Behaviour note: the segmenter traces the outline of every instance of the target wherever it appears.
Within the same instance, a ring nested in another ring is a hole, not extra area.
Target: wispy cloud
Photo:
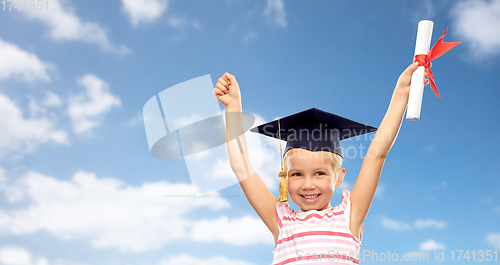
[[[174,120],[170,123],[169,124],[169,129],[172,128],[181,128],[185,126],[189,125],[198,121],[202,120],[202,117],[199,115],[197,114],[193,114],[189,116],[180,117],[173,119]]]
[[[495,248],[500,249],[500,233],[491,233],[487,235],[486,240],[491,246]]]
[[[6,96],[0,93],[0,120],[2,121],[0,124],[0,158],[9,152],[16,153],[28,153],[32,152],[41,144],[48,142],[52,142],[60,144],[65,144],[69,143],[67,135],[64,131],[57,129],[55,122],[47,117],[37,117],[37,110],[32,111],[30,117],[26,118],[23,112],[16,104],[16,103]]]
[[[135,126],[141,124],[143,124],[144,120],[143,119],[143,114],[140,112],[139,112],[134,116],[132,117],[128,120],[127,125],[131,126]]]
[[[173,15],[169,15],[166,19],[166,23],[171,27],[177,30],[177,35],[171,36],[170,37],[169,41],[176,42],[178,43],[186,39],[189,35],[188,30],[189,28],[193,28],[199,31],[202,27],[201,23],[195,18],[192,18],[184,16]]]
[[[80,134],[87,133],[102,122],[105,114],[111,110],[111,108],[121,106],[121,102],[120,99],[109,92],[109,85],[101,79],[94,75],[90,74],[86,74],[78,80],[79,85],[84,87],[85,91],[76,95],[70,96],[68,103],[68,113],[73,123],[73,129],[75,133]]]
[[[187,219],[184,215],[198,208],[213,210],[227,209],[231,206],[228,201],[221,197],[202,198],[178,197],[165,197],[164,194],[193,194],[192,185],[181,183],[153,182],[145,183],[140,186],[130,186],[120,180],[112,178],[97,178],[95,174],[79,171],[68,181],[59,180],[36,172],[29,172],[14,183],[3,185],[2,190],[10,204],[22,202],[23,207],[13,208],[0,212],[0,233],[15,235],[30,234],[42,230],[61,240],[88,239],[96,249],[113,248],[123,252],[133,252],[138,253],[159,248],[167,242],[192,240],[198,242],[220,242],[232,245],[273,244],[272,235],[260,219],[247,216],[236,218],[221,217],[212,220],[206,219],[199,220]],[[239,235],[237,241],[233,240],[235,233]]]
[[[473,58],[480,59],[484,59],[492,55],[498,55],[500,52],[500,22],[500,0],[493,0],[489,1],[481,0],[465,0],[457,3],[452,9],[450,13],[453,19],[455,34],[459,36],[463,44],[467,45]]]
[[[122,10],[128,17],[130,23],[133,27],[137,27],[141,24],[149,24],[155,22],[164,15],[168,10],[169,0],[147,0],[143,1],[129,0],[122,0]],[[193,28],[199,30],[202,28],[201,23],[195,18],[170,14],[164,19],[167,25],[178,30],[178,35],[170,37],[170,40],[176,42],[180,42],[188,37],[187,28]]]
[[[136,27],[141,23],[151,23],[158,19],[167,9],[168,1],[166,0],[145,0],[141,1],[131,0],[122,0],[122,9],[127,15],[132,26]]]
[[[38,55],[22,50],[15,45],[4,41],[0,39],[0,79],[12,78],[30,82],[39,80],[46,81],[51,81],[49,74],[50,71],[55,69],[55,66],[49,63],[41,61],[37,56]]]
[[[445,247],[445,245],[444,244],[440,244],[436,242],[433,240],[429,240],[420,244],[420,250],[423,251],[428,251],[444,249]]]
[[[224,257],[218,256],[207,258],[202,258],[204,259],[194,257],[186,254],[181,254],[179,255],[170,257],[165,260],[163,260],[157,265],[180,265],[178,264],[187,265],[197,265],[201,264],[206,265],[254,265],[256,264],[238,260],[231,260]]]
[[[434,228],[441,229],[447,226],[447,222],[443,221],[439,221],[432,219],[419,219],[412,223],[407,223],[397,220],[387,218],[383,216],[381,222],[382,226],[390,229],[398,231],[415,229],[430,228]]]
[[[83,265],[85,264],[60,259],[50,260],[44,257],[39,257],[33,254],[29,251],[27,249],[15,246],[3,246],[0,250],[0,264],[5,265]]]
[[[61,98],[56,94],[49,90],[48,89],[42,99],[37,99],[31,95],[27,95],[29,102],[28,107],[31,118],[38,118],[42,116],[50,117],[55,120],[56,114],[48,111],[51,109],[59,107],[63,105]]]
[[[58,107],[62,105],[63,103],[60,97],[56,94],[51,91],[46,91],[45,94],[45,96],[42,101],[41,104],[48,107]]]
[[[106,30],[104,29],[98,24],[94,22],[89,22],[82,19],[75,15],[75,8],[70,6],[69,1],[59,0],[51,0],[48,11],[38,12],[34,11],[30,12],[23,12],[29,19],[41,22],[47,26],[49,30],[49,34],[51,38],[57,41],[79,41],[99,45],[104,51],[111,52],[115,52],[120,54],[124,54],[131,51],[123,45],[118,46],[112,43],[109,39]]]
[[[384,184],[379,184],[377,187],[375,194],[375,196],[377,196],[382,197],[385,192],[386,188],[386,185]]]
[[[192,223],[192,228],[189,234],[189,238],[195,241],[201,242],[212,243],[220,242],[232,245],[243,246],[257,244],[273,244],[272,234],[271,234],[263,222],[259,219],[248,216],[237,218],[230,218],[223,216],[214,220],[200,220]],[[238,237],[244,240],[234,240],[235,233],[238,233]],[[240,228],[245,227],[245,230]]]
[[[281,27],[287,28],[286,15],[286,14],[284,2],[283,0],[267,0],[267,3],[265,8],[263,12],[271,23]]]
[[[196,29],[201,29],[201,24],[198,20],[194,18],[182,17],[178,16],[170,15],[167,20],[168,25],[174,28],[181,29],[189,28],[190,27]]]

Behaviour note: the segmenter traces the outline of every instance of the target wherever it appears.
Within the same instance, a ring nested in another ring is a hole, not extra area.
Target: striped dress
[[[360,251],[364,223],[361,227],[359,240],[350,232],[349,225],[351,205],[350,200],[350,190],[343,189],[341,202],[338,206],[320,211],[314,210],[310,210],[306,212],[296,211],[289,206],[288,202],[278,202],[275,210],[279,231],[279,236],[273,251],[273,265],[283,265],[288,264],[292,265],[305,264],[359,264],[358,260]]]

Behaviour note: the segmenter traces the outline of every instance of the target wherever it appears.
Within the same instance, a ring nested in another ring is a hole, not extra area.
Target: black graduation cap
[[[353,121],[343,117],[314,108],[313,108],[279,119],[280,131],[280,135],[278,135],[278,120],[273,121],[250,129],[250,131],[258,133],[283,140],[287,142],[285,151],[283,157],[289,149],[294,148],[302,148],[311,151],[329,151],[337,154],[342,157],[342,150],[339,141],[372,132],[377,130],[377,128]]]

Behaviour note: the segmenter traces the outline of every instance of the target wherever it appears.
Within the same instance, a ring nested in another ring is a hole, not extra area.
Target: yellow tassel
[[[280,178],[279,191],[279,202],[284,202],[288,201],[288,193],[287,182],[286,175],[287,177],[287,173],[286,171],[282,169],[279,173]]]
[[[288,200],[288,192],[287,181],[286,176],[287,178],[287,173],[283,168],[283,160],[282,153],[280,129],[280,123],[278,118],[278,128],[279,126],[278,134],[278,138],[280,141],[280,151],[281,165],[281,169],[279,173],[280,180],[279,189],[279,202],[287,202]]]

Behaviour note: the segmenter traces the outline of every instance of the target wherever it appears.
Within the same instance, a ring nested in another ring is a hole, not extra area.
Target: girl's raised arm
[[[226,143],[230,165],[238,180],[247,199],[259,216],[270,230],[276,240],[279,234],[275,212],[275,208],[278,201],[249,163],[249,159],[248,150],[242,124],[242,111],[241,98],[239,86],[234,76],[226,72],[218,81],[214,93],[218,101],[222,103],[225,107],[226,125]]]
[[[356,235],[360,228],[366,217],[376,191],[386,157],[394,142],[400,129],[404,114],[408,101],[411,77],[414,70],[418,68],[418,64],[413,63],[400,75],[397,83],[388,109],[368,149],[355,185],[351,193],[351,230]],[[426,78],[425,85],[429,82]]]

